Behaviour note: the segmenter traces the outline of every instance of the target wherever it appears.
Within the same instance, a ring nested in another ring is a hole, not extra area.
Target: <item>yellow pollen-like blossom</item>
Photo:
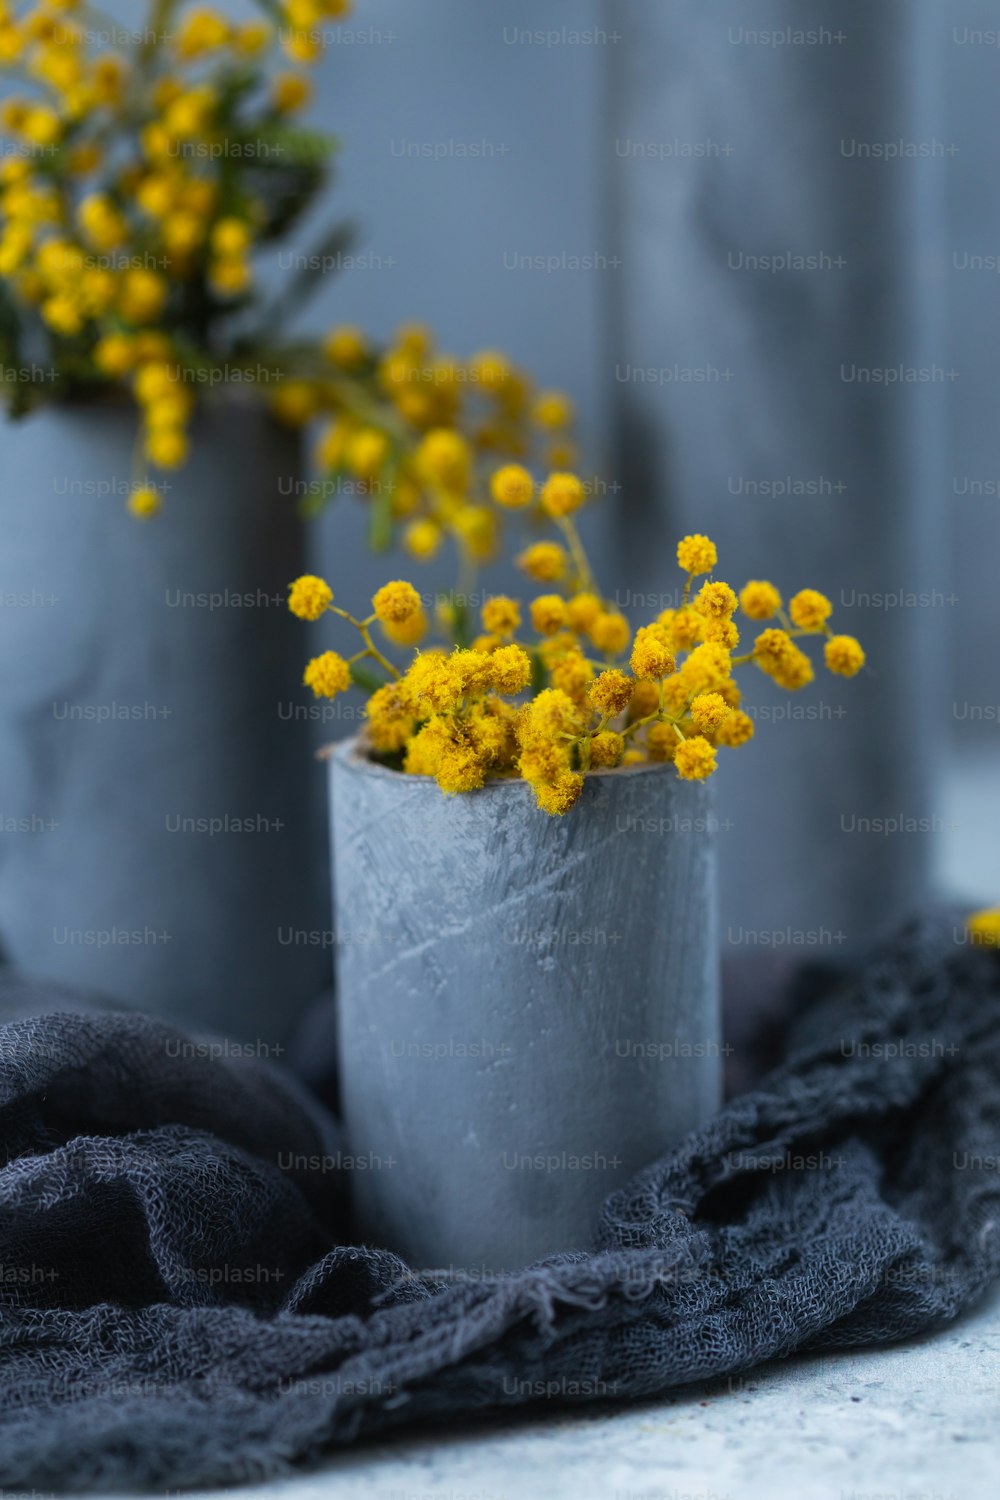
[[[584,779],[582,775],[566,771],[550,782],[534,783],[537,807],[550,815],[559,816],[565,815],[575,804],[582,793]]]
[[[540,502],[544,511],[552,517],[566,516],[580,508],[585,499],[585,491],[582,481],[574,474],[566,472],[553,472],[547,479],[540,490]]]
[[[533,419],[538,426],[549,431],[557,431],[572,424],[574,414],[572,402],[568,396],[559,391],[541,391],[536,399],[532,413]]]
[[[414,558],[423,561],[430,559],[437,553],[442,541],[442,532],[440,526],[430,519],[422,519],[411,522],[404,533],[403,541],[406,549]]]
[[[417,465],[429,482],[441,485],[443,488],[460,492],[468,485],[471,467],[471,453],[466,439],[457,431],[445,428],[437,428],[427,433],[418,446],[416,454]]]
[[[561,544],[553,542],[538,542],[523,550],[516,560],[517,564],[529,577],[539,582],[557,582],[565,576],[568,562],[567,553]]]
[[[401,624],[408,620],[421,609],[421,599],[416,589],[408,581],[396,580],[383,585],[372,598],[372,608],[378,619],[384,623]]]
[[[457,672],[451,659],[434,652],[425,652],[416,656],[404,679],[406,690],[417,707],[425,706],[437,713],[444,713],[458,705],[463,697],[464,689],[461,674]]]
[[[229,216],[218,221],[212,228],[210,240],[213,252],[218,256],[223,258],[243,256],[248,250],[252,239],[251,227],[243,220],[233,216]]]
[[[387,639],[395,645],[403,647],[418,645],[425,637],[429,628],[429,622],[425,610],[421,607],[401,622],[380,620],[381,628]]]
[[[732,651],[738,646],[740,638],[739,630],[731,619],[710,619],[705,622],[703,633],[703,639],[707,643],[720,645],[728,651]]]
[[[521,647],[514,645],[501,645],[489,655],[491,684],[495,691],[504,696],[513,696],[522,692],[529,686],[532,678],[532,664],[530,656]]]
[[[699,613],[711,620],[728,620],[738,607],[738,600],[735,593],[728,584],[720,581],[704,583],[695,600],[695,607]]]
[[[646,744],[648,757],[651,762],[658,763],[672,762],[675,758],[680,741],[676,731],[671,724],[664,722],[655,722],[648,727],[646,734]]]
[[[281,113],[290,114],[303,107],[312,97],[312,83],[301,74],[290,72],[282,72],[275,77],[272,83],[271,99],[275,109]]]
[[[290,587],[288,605],[291,612],[299,618],[310,621],[315,621],[327,610],[333,599],[333,592],[324,579],[314,575],[301,575]]]
[[[348,370],[354,369],[363,364],[369,356],[368,342],[361,329],[353,325],[340,325],[330,330],[323,343],[323,352],[332,363]]]
[[[580,651],[569,651],[561,656],[551,668],[551,678],[553,686],[561,689],[576,702],[582,702],[594,677],[594,668]]]
[[[707,623],[703,617],[691,607],[672,611],[664,611],[659,618],[659,623],[667,624],[670,632],[671,642],[675,650],[690,650],[702,639]],[[669,621],[664,616],[670,616]]]
[[[666,628],[657,624],[640,627],[636,634],[631,653],[630,666],[636,678],[658,680],[673,673],[676,665],[674,654],[665,640]]]
[[[162,504],[162,499],[158,492],[149,486],[142,486],[131,491],[128,500],[128,508],[132,515],[140,519],[148,519],[158,513]]]
[[[687,573],[694,575],[711,572],[717,562],[717,550],[715,545],[708,537],[701,534],[691,534],[682,539],[677,548],[677,558],[679,566]]]
[[[717,736],[719,744],[732,748],[737,748],[748,742],[754,735],[754,721],[744,712],[737,710],[731,712],[719,727]]]
[[[389,451],[389,440],[384,432],[376,428],[366,427],[359,430],[349,438],[346,448],[346,462],[351,471],[359,478],[367,480],[376,478],[380,473],[386,461]]]
[[[966,930],[973,945],[991,948],[1000,948],[1000,908],[981,909],[970,915],[966,921]]]
[[[481,610],[481,618],[484,629],[488,632],[501,636],[513,635],[521,625],[521,610],[517,601],[505,595],[497,595],[486,601]]]
[[[591,701],[596,710],[605,715],[613,716],[623,712],[630,704],[635,685],[634,681],[621,671],[616,669],[610,669],[602,672],[591,685],[589,691]]]
[[[570,627],[578,633],[587,633],[604,608],[602,600],[593,592],[580,592],[567,601],[567,614]]]
[[[712,745],[700,735],[684,740],[678,744],[674,757],[674,761],[679,777],[686,780],[702,780],[711,775],[716,768],[716,752]]]
[[[813,680],[814,674],[811,662],[784,630],[771,628],[759,634],[754,647],[754,658],[761,669],[775,681],[778,686],[790,691],[795,691],[807,685]]]
[[[490,490],[492,497],[497,504],[506,509],[521,509],[531,504],[534,495],[535,483],[529,471],[521,465],[513,463],[502,466],[494,472],[490,481]]]
[[[826,643],[824,649],[825,662],[831,672],[848,677],[856,675],[864,665],[866,659],[864,651],[859,643],[854,637],[847,635],[834,635]]]
[[[606,730],[593,736],[591,740],[591,766],[595,768],[616,766],[620,763],[624,751],[625,743],[622,735],[614,731]]]
[[[303,680],[306,686],[310,687],[316,697],[332,698],[349,688],[351,684],[350,668],[346,660],[335,651],[328,651],[310,661],[305,671]]]
[[[606,655],[613,656],[621,654],[628,646],[631,636],[631,629],[625,616],[617,611],[602,611],[594,620],[589,629],[589,637],[596,648]]]
[[[763,580],[751,580],[744,587],[740,594],[740,605],[747,617],[756,621],[762,621],[773,618],[781,607],[782,601],[780,593],[770,582]]]
[[[733,711],[725,700],[717,691],[698,695],[691,702],[690,713],[692,724],[702,734],[711,734],[720,729]]]
[[[394,682],[376,690],[369,699],[366,708],[367,734],[374,748],[385,753],[399,752],[404,749],[416,727],[416,720],[405,692]]]
[[[539,596],[531,602],[530,611],[533,628],[540,634],[551,635],[563,629],[567,622],[567,611],[565,602],[560,595],[553,594]]]
[[[702,643],[693,649],[681,665],[678,674],[681,684],[690,695],[718,689],[731,676],[732,664],[728,651],[721,646],[711,643]]]
[[[823,630],[832,612],[832,604],[826,596],[814,589],[803,589],[789,601],[789,615],[794,625],[803,630],[813,632]]]
[[[181,467],[186,461],[189,453],[189,444],[186,436],[180,428],[166,426],[155,428],[147,433],[144,448],[145,454],[149,461],[161,469],[170,470]]]

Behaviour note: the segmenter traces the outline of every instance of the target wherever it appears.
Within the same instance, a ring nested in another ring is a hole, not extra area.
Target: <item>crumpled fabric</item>
[[[557,1403],[646,1399],[684,1383],[731,1375],[792,1351],[877,1345],[941,1325],[970,1306],[1000,1273],[1000,957],[965,945],[949,917],[913,923],[849,981],[800,996],[784,1062],[606,1202],[590,1252],[553,1257],[502,1278],[441,1282],[414,1273],[390,1250],[351,1243],[348,1181],[322,1167],[342,1148],[337,1122],[289,1070],[205,1044],[148,1017],[76,1007],[65,995],[30,995],[33,1011],[0,1027],[0,1123],[6,1163],[0,1171],[0,1481],[7,1490],[180,1488],[276,1477],[370,1433],[517,1407],[535,1416]],[[0,1014],[24,1012],[26,990],[0,983]]]

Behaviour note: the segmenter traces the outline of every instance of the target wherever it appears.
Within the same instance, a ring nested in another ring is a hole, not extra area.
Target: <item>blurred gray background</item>
[[[426,318],[457,353],[499,343],[547,384],[565,385],[579,405],[588,453],[608,473],[619,521],[599,543],[603,576],[636,593],[674,586],[671,540],[691,523],[713,528],[735,573],[768,567],[789,590],[814,581],[840,602],[839,589],[927,594],[927,603],[838,608],[837,624],[887,648],[859,721],[807,726],[767,724],[734,792],[751,802],[785,793],[811,749],[844,761],[866,742],[896,740],[883,803],[928,826],[849,849],[855,868],[873,864],[884,882],[921,864],[949,891],[977,900],[998,893],[1000,684],[995,576],[1000,530],[1000,461],[996,441],[1000,234],[995,103],[1000,71],[1000,6],[981,3],[720,3],[707,7],[680,0],[474,6],[443,0],[418,12],[401,0],[365,0],[320,66],[312,115],[344,142],[330,206],[358,219],[370,266],[329,279],[314,308],[321,321],[356,320],[381,335],[405,317]],[[630,362],[667,367],[699,362],[738,372],[732,382],[638,389],[616,377]],[[852,491],[761,500],[740,491],[741,477],[837,480],[849,471]],[[739,275],[739,254],[790,251],[846,257],[846,267]],[[863,349],[870,363],[932,371],[922,382],[848,389],[836,365],[855,362]],[[323,528],[322,554],[331,562],[358,547],[349,501]],[[514,255],[594,255],[594,270],[512,270]],[[822,530],[844,514],[845,548],[824,572]],[[853,139],[885,144],[883,157],[859,161]],[[816,858],[836,864],[835,841],[818,830]],[[782,746],[776,784],[764,733]],[[736,878],[752,886],[759,874],[742,857]],[[814,366],[809,352],[825,340],[829,361]],[[836,695],[851,714],[853,682]]]
[[[718,781],[724,939],[734,948],[779,942],[783,930],[832,951],[863,942],[935,891],[978,903],[1000,900],[1000,674],[996,574],[1000,535],[1000,456],[995,435],[1000,294],[999,147],[995,123],[1000,64],[1000,2],[925,0],[570,0],[562,3],[357,0],[353,17],[330,31],[307,119],[340,137],[337,170],[325,200],[265,273],[277,284],[328,223],[350,218],[358,225],[355,266],[324,277],[300,325],[311,333],[348,321],[383,339],[403,320],[424,319],[460,358],[493,345],[575,400],[587,471],[604,475],[609,493],[585,523],[603,587],[640,621],[670,602],[677,583],[673,544],[688,529],[708,530],[719,542],[721,577],[772,576],[786,594],[814,584],[834,599],[834,625],[863,639],[870,666],[849,684],[821,672],[812,693],[790,701],[754,672],[746,687],[759,720],[756,744],[727,762]],[[386,562],[367,553],[363,505],[343,495],[311,532],[312,565],[359,599],[385,578]],[[420,576],[428,588],[453,582],[445,562]],[[132,0],[107,5],[121,23],[136,22]],[[356,707],[320,732],[353,731]],[[230,0],[234,17],[253,13],[250,0]]]

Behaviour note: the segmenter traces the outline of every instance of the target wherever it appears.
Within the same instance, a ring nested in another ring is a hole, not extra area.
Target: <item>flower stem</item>
[[[401,675],[397,668],[382,654],[372,641],[367,625],[360,625],[360,630],[367,649],[367,654],[379,663],[392,679],[399,681]]]
[[[366,649],[359,656],[367,655],[375,659],[393,679],[399,680],[401,675],[397,668],[387,659],[375,645],[370,634],[370,627],[378,617],[374,614],[361,621],[340,607],[330,604],[328,610],[342,618],[359,630]],[[355,657],[350,660],[355,661],[359,657]]]
[[[586,592],[597,592],[593,574],[577,528],[571,516],[562,515],[554,517],[565,538],[571,554],[580,590]]]

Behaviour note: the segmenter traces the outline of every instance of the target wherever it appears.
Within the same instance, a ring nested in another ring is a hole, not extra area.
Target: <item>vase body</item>
[[[354,1171],[358,1228],[366,1241],[391,1247],[420,1269],[466,1269],[489,1275],[555,1252],[589,1247],[604,1196],[705,1119],[719,1105],[720,1077],[713,817],[708,788],[679,782],[671,767],[648,767],[589,776],[579,803],[562,819],[539,812],[527,784],[504,779],[468,795],[445,799],[433,781],[372,765],[350,741],[331,755],[336,960],[341,1090]]]
[[[937,827],[936,776],[944,696],[944,650],[953,600],[947,567],[944,419],[954,379],[942,307],[947,255],[941,199],[951,160],[881,161],[870,145],[940,139],[933,78],[940,61],[939,16],[925,0],[818,0],[805,23],[798,0],[761,0],[750,16],[739,0],[635,0],[619,47],[609,49],[610,217],[620,263],[608,383],[616,430],[614,471],[623,481],[622,553],[616,573],[637,595],[671,605],[676,539],[689,531],[707,532],[719,546],[719,575],[738,586],[748,578],[771,578],[787,596],[805,586],[819,588],[834,602],[833,628],[861,638],[868,668],[848,683],[818,668],[816,685],[794,698],[753,672],[746,706],[759,719],[757,744],[735,760],[718,795],[720,815],[729,825],[721,881],[723,955],[743,960],[783,938],[837,960],[860,950],[926,900],[937,835],[906,830]]]
[[[81,983],[180,1023],[274,1043],[324,983],[321,950],[285,940],[291,930],[322,926],[328,880],[322,837],[322,773],[317,782],[309,756],[315,725],[292,715],[307,642],[284,606],[288,583],[302,568],[303,531],[293,500],[280,495],[281,480],[298,471],[298,443],[255,405],[220,404],[198,415],[188,466],[168,476],[162,513],[142,524],[125,513],[138,417],[128,404],[44,409],[6,428],[0,461],[0,592],[4,601],[0,653],[0,812],[5,830],[0,865],[0,937],[7,959],[32,975]]]

